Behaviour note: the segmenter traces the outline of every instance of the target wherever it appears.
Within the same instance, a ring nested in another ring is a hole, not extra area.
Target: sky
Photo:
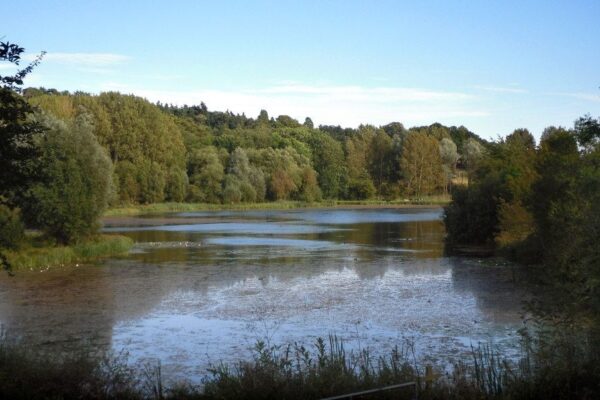
[[[24,46],[29,60],[43,50],[48,54],[24,83],[30,86],[89,92],[115,91],[142,96],[151,101],[178,104],[206,104],[210,110],[226,111],[255,116],[264,108],[273,116],[287,114],[301,121],[308,116],[316,123],[355,127],[362,124],[382,125],[396,120],[408,127],[438,122],[448,125],[463,125],[483,137],[492,139],[508,134],[516,128],[528,128],[538,139],[546,125],[572,126],[575,119],[587,113],[600,117],[600,0],[530,1],[376,1],[285,1],[133,1],[51,1],[3,0],[4,13],[0,27],[0,39]],[[9,63],[1,63],[0,75],[13,70]]]

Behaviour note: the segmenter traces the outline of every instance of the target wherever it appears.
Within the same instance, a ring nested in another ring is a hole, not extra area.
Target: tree
[[[225,202],[236,202],[233,200],[237,199],[237,192],[240,192],[239,201],[248,202],[263,201],[266,192],[264,174],[254,166],[250,164],[246,151],[239,147],[234,150],[230,156],[227,170],[229,178],[225,180],[224,199],[227,194],[228,200]]]
[[[442,160],[444,184],[445,192],[448,193],[448,188],[453,177],[457,162],[459,158],[456,145],[451,139],[447,138],[443,138],[440,142],[439,147],[440,151],[440,155]]]
[[[43,171],[43,182],[36,183],[27,191],[27,201],[25,206],[32,223],[63,244],[78,242],[94,234],[98,227],[98,219],[104,211],[113,192],[112,181],[113,168],[107,153],[99,144],[94,134],[90,118],[84,115],[79,116],[72,124],[67,124],[50,116],[39,115],[38,119],[47,129],[46,134],[35,139],[41,155],[36,165]]]
[[[264,125],[268,125],[270,121],[269,118],[268,112],[266,110],[262,109],[260,112],[258,117],[257,118],[257,123],[260,124]]]
[[[34,136],[42,131],[40,124],[28,120],[28,116],[33,112],[32,108],[20,94],[24,79],[39,63],[45,53],[43,51],[33,62],[26,67],[17,71],[15,75],[0,75],[0,202],[7,202],[14,206],[18,197],[30,183],[35,182],[38,174],[31,167],[30,161],[37,156],[36,149],[33,143]],[[0,60],[19,65],[24,49],[15,44],[11,44],[7,42],[0,42]]]
[[[310,117],[306,117],[304,122],[303,125],[304,126],[310,129],[312,129],[314,128],[314,124],[311,118]]]
[[[600,119],[593,119],[589,114],[582,117],[575,121],[575,129],[576,137],[580,145],[587,151],[592,151],[595,149],[597,149],[600,144]]]
[[[330,136],[318,130],[310,139],[313,166],[317,173],[317,178],[324,198],[339,198],[343,190],[342,184],[346,172],[344,165],[344,152],[341,144]]]
[[[382,130],[378,130],[371,140],[368,156],[369,160],[369,172],[373,180],[375,186],[380,194],[385,183],[389,182],[392,175],[394,167],[393,146],[391,137]]]
[[[190,155],[188,162],[188,171],[190,182],[188,193],[188,200],[195,202],[200,202],[217,203],[220,201],[222,189],[222,182],[224,178],[224,168],[219,159],[218,152],[215,147],[210,146],[194,150]]]
[[[438,187],[440,186],[443,180],[442,173],[442,162],[440,154],[438,141],[424,133],[418,132],[411,132],[404,140],[400,162],[400,166],[403,173],[404,181],[408,193],[420,196],[430,194]]]
[[[442,159],[442,163],[447,166],[454,170],[459,157],[456,144],[452,140],[447,138],[443,138],[440,142],[440,155]]]
[[[37,154],[33,141],[34,136],[42,131],[41,125],[28,120],[28,116],[32,113],[32,108],[20,94],[24,79],[38,65],[45,53],[43,51],[35,60],[26,67],[17,71],[14,75],[0,75],[0,249],[8,247],[16,247],[24,235],[24,227],[20,217],[20,212],[15,207],[28,186],[37,181],[38,177],[30,162]],[[7,42],[0,42],[0,60],[19,66],[24,49],[18,45]],[[9,272],[11,268],[6,258],[0,251],[0,265]]]
[[[369,171],[369,155],[372,141],[377,131],[376,127],[361,125],[356,134],[346,140],[345,145],[346,159],[346,163],[348,175],[348,184],[346,196],[350,199],[367,199],[376,195],[376,189]]]
[[[463,147],[462,152],[462,160],[465,167],[468,171],[472,171],[476,168],[477,163],[482,157],[485,150],[483,146],[478,142],[474,139],[470,138],[466,142]]]

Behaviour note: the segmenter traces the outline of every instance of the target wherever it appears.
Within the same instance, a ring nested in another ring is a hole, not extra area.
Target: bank
[[[430,196],[420,198],[408,199],[386,200],[326,200],[318,202],[288,201],[282,201],[255,203],[220,204],[204,203],[180,203],[172,202],[122,206],[111,208],[105,212],[104,217],[130,216],[171,212],[206,211],[221,211],[236,210],[240,211],[249,210],[281,210],[315,208],[398,208],[412,207],[441,206],[448,204],[450,199],[449,196]]]
[[[134,244],[133,240],[127,237],[120,235],[97,235],[96,237],[84,242],[68,246],[57,245],[41,241],[31,237],[16,250],[3,250],[3,254],[8,264],[11,271],[44,271],[54,267],[74,266],[78,264],[92,261],[100,258],[114,256],[128,252]]]

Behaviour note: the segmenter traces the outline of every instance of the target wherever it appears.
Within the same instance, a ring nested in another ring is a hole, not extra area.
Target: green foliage
[[[344,190],[343,186],[344,176],[346,173],[343,148],[341,144],[330,136],[316,131],[311,138],[310,143],[313,160],[313,166],[318,175],[318,183],[323,193],[323,197],[330,199],[339,198]]]
[[[173,167],[168,171],[165,189],[165,200],[172,202],[182,202],[186,197],[188,186],[188,176],[185,171],[175,167]]]
[[[37,143],[41,155],[37,163],[38,168],[43,171],[44,181],[33,185],[28,192],[25,207],[32,223],[62,243],[76,242],[95,233],[98,227],[98,219],[107,207],[112,189],[112,165],[105,151],[98,143],[93,133],[92,125],[85,115],[80,115],[71,125],[47,116],[37,117],[47,127],[47,132],[38,138]]]
[[[596,139],[596,129],[600,122],[587,116],[576,121],[574,130],[552,127],[546,129],[537,148],[531,134],[524,129],[516,130],[504,140],[488,145],[488,150],[481,158],[472,172],[468,188],[454,188],[452,203],[446,208],[445,217],[449,244],[494,244],[520,262],[544,265],[543,281],[550,285],[561,300],[560,304],[552,304],[553,311],[545,310],[553,319],[557,314],[571,321],[576,315],[587,324],[599,327],[600,303],[600,252],[597,240],[600,234],[600,144]]]
[[[372,181],[368,175],[364,175],[354,178],[350,178],[347,187],[347,199],[364,200],[369,199],[373,197],[376,193],[376,189]]]
[[[228,173],[224,190],[224,199],[227,194],[228,203],[243,202],[252,202],[264,200],[266,192],[266,186],[264,174],[260,169],[250,164],[246,151],[241,148],[236,148],[229,158]],[[239,200],[235,200],[239,197]]]
[[[81,114],[88,114],[92,116],[95,135],[98,141],[106,150],[115,166],[119,191],[118,197],[122,203],[145,203],[161,201],[165,199],[180,199],[185,186],[185,153],[184,138],[182,132],[185,128],[186,138],[192,143],[200,143],[204,141],[202,132],[197,132],[191,127],[182,122],[178,124],[175,119],[147,101],[137,97],[110,92],[94,96],[83,94],[76,95],[47,93],[31,95],[30,102],[38,107],[70,124]]]
[[[477,164],[482,158],[484,156],[485,150],[483,146],[480,143],[473,139],[468,139],[464,144],[462,148],[462,161],[465,167],[468,171],[472,171],[476,168]]]
[[[216,148],[211,146],[196,149],[190,155],[188,161],[188,174],[190,182],[187,197],[189,201],[198,202],[216,203],[220,201],[222,189],[222,183],[224,176],[224,168],[219,158],[218,152]]]
[[[442,161],[438,141],[434,138],[424,133],[418,132],[410,132],[403,141],[401,158],[400,159],[400,168],[402,172],[407,192],[419,196],[431,194],[438,188],[443,186],[443,176]]]
[[[454,243],[491,245],[495,242],[505,246],[511,246],[527,238],[526,233],[533,233],[531,212],[528,208],[532,202],[532,186],[538,177],[535,162],[536,156],[535,143],[530,133],[524,130],[517,130],[504,140],[488,145],[487,153],[480,153],[477,149],[479,145],[474,141],[467,142],[467,147],[472,147],[477,156],[475,164],[470,149],[464,154],[470,154],[471,160],[469,165],[471,169],[469,186],[465,188],[453,188],[453,202],[446,210],[446,225],[449,233],[448,238],[449,242]],[[518,219],[511,221],[512,217]]]
[[[483,185],[477,186],[473,185],[468,187],[456,186],[452,188],[452,202],[444,209],[444,221],[447,233],[447,240],[450,245],[491,245],[498,232],[498,225],[497,206],[493,199],[493,186],[487,185]]]
[[[577,139],[580,145],[588,151],[592,152],[597,149],[600,144],[600,119],[593,119],[590,115],[586,115],[578,119],[575,123],[575,130]]]
[[[24,225],[21,219],[20,210],[18,209],[12,209],[5,205],[0,204],[0,248],[5,248],[12,249],[17,248],[24,238]]]
[[[394,157],[392,138],[382,130],[378,130],[372,138],[369,148],[368,159],[368,169],[374,185],[380,194],[383,186],[392,179],[393,169],[396,165]]]
[[[34,136],[43,130],[40,125],[28,118],[33,111],[30,105],[20,94],[24,79],[39,63],[44,52],[30,64],[13,75],[0,75],[0,201],[15,205],[22,194],[31,183],[36,181],[36,174],[29,161],[38,155],[33,142]],[[18,45],[7,42],[0,42],[0,61],[8,62],[18,66],[24,49]]]
[[[94,132],[100,143],[108,152],[115,167],[114,178],[117,202],[123,204],[142,204],[160,201],[179,201],[183,198],[194,202],[225,203],[293,199],[363,199],[377,196],[392,199],[401,195],[404,180],[399,161],[403,142],[408,132],[401,123],[391,123],[380,128],[364,125],[356,129],[321,125],[317,130],[309,117],[303,124],[284,114],[272,120],[264,109],[256,119],[228,112],[209,111],[205,105],[180,107],[159,104],[153,105],[140,98],[113,93],[103,93],[97,96],[81,93],[72,94],[44,89],[27,89],[27,97],[31,103],[68,123],[86,112],[94,117]],[[434,138],[477,138],[463,127],[457,128],[436,124],[412,130]],[[249,162],[247,170],[230,170],[232,157],[236,163],[238,148],[246,153]],[[437,184],[427,192],[441,192],[447,185]],[[452,173],[445,167],[446,178]],[[311,181],[316,176],[318,188]]]
[[[141,160],[137,166],[137,182],[139,186],[139,192],[138,201],[143,204],[161,202],[165,200],[165,190],[167,182],[166,179],[167,177],[166,172],[159,163],[148,160]]]
[[[10,250],[6,252],[6,258],[10,265],[12,270],[18,271],[23,270],[41,271],[57,267],[71,266],[79,263],[97,259],[103,257],[113,256],[125,253],[130,250],[133,245],[133,240],[125,236],[115,235],[101,235],[71,246],[57,246],[51,242],[42,242],[40,243],[34,242],[28,244],[26,240],[19,249]]]

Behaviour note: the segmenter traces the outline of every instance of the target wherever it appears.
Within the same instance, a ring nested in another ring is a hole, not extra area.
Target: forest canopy
[[[362,125],[356,129],[333,126],[314,126],[309,117],[302,123],[286,115],[273,118],[264,110],[255,118],[229,112],[209,111],[205,103],[195,106],[179,106],[151,103],[139,97],[112,92],[95,95],[29,88],[24,91],[24,96],[31,105],[69,124],[84,114],[92,118],[96,139],[110,156],[114,171],[113,179],[117,194],[111,204],[141,204],[165,201],[228,203],[288,200],[316,201],[322,199],[360,200],[374,198],[388,199],[425,196],[446,192],[457,171],[467,165],[472,154],[473,143],[482,149],[487,143],[463,127],[448,127],[438,124],[407,129],[399,121],[379,127]]]

